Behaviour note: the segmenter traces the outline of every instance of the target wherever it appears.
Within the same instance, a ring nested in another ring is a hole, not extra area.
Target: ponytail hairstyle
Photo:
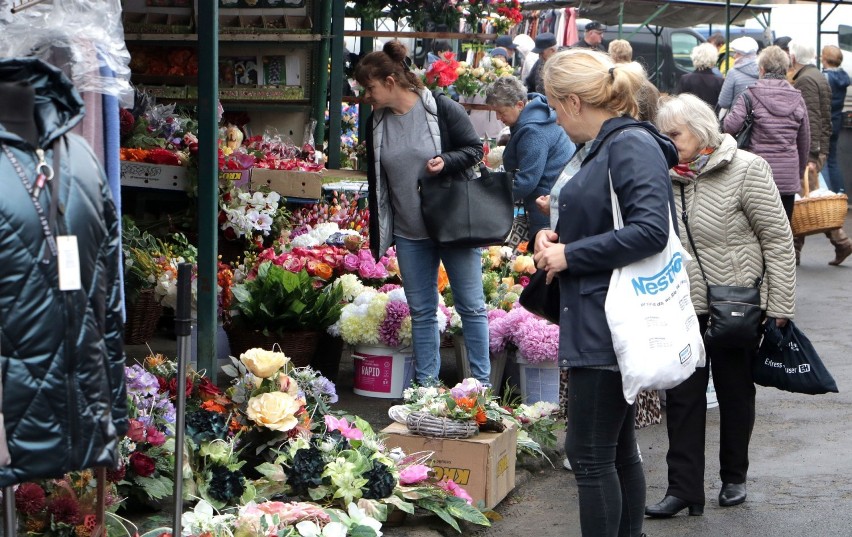
[[[390,76],[403,88],[409,88],[413,91],[421,89],[425,87],[420,78],[410,71],[410,60],[407,55],[407,49],[404,44],[397,40],[392,40],[385,44],[382,51],[376,51],[368,54],[355,66],[354,77],[360,85],[365,86],[372,80],[378,80],[383,81]]]
[[[619,116],[627,115],[637,118],[639,110],[636,96],[646,79],[645,72],[641,65],[635,62],[615,64],[607,54],[588,49],[576,48],[559,52],[544,63],[543,76],[545,89],[552,97],[563,101],[570,94],[576,94],[581,101],[592,106],[605,109]]]

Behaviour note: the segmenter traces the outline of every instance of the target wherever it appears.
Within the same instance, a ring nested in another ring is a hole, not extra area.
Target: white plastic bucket
[[[380,398],[390,398],[397,399],[402,398],[403,389],[410,383],[414,376],[414,358],[410,348],[401,349],[378,345],[374,346],[358,345],[352,354],[354,365],[354,379],[353,392],[358,395]]]
[[[517,355],[516,360],[519,365],[521,394],[524,404],[532,404],[539,401],[544,401],[559,404],[559,381],[560,377],[558,365],[553,361],[538,363],[530,363]]]

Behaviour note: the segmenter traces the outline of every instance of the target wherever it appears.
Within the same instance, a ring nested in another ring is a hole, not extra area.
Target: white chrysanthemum
[[[303,234],[296,237],[291,240],[291,244],[293,247],[310,248],[320,245],[320,241],[314,237],[308,234]]]
[[[404,290],[401,286],[400,288],[394,289],[388,292],[387,294],[389,301],[402,302],[406,302],[406,298]]]
[[[364,291],[364,286],[360,280],[355,274],[348,273],[339,277],[334,283],[335,286],[341,286],[343,289],[343,300],[346,302],[351,302]]]

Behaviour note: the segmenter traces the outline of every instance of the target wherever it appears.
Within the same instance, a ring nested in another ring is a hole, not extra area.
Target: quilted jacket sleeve
[[[724,131],[733,135],[737,133],[744,123],[746,115],[745,99],[741,95],[724,118]]]
[[[104,334],[107,351],[107,371],[112,393],[112,418],[118,437],[123,437],[128,429],[128,408],[124,373],[125,357],[123,349],[123,314],[119,273],[121,266],[121,246],[119,221],[116,210],[108,185],[104,183],[102,190],[104,201],[104,216],[107,229],[107,235],[102,246],[100,255],[104,256],[104,265],[106,269],[105,280],[107,284],[105,301],[106,307]]]
[[[742,186],[743,190],[741,197],[744,212],[759,242],[765,265],[765,278],[768,294],[766,313],[768,317],[792,319],[794,314],[795,306],[796,272],[792,233],[787,221],[778,190],[773,179],[770,167],[764,159],[757,157],[748,166]]]

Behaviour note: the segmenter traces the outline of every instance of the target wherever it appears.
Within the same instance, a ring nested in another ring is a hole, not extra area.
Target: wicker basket
[[[794,236],[805,236],[824,232],[843,227],[848,208],[848,199],[846,194],[839,194],[809,198],[810,186],[806,169],[804,180],[804,192],[803,197],[795,202],[791,223],[792,230]]]
[[[276,344],[283,353],[289,357],[295,367],[302,367],[309,366],[316,350],[319,339],[319,332],[310,330],[286,332],[282,334],[265,335],[260,331],[248,329],[232,323],[225,328],[230,348],[231,355],[237,357],[249,349],[254,348],[262,348],[271,351]]]
[[[407,416],[406,421],[407,428],[413,433],[423,436],[446,438],[469,438],[479,433],[479,425],[473,421],[463,421],[448,419],[450,418],[437,417],[427,413],[419,412],[413,412]]]
[[[155,332],[162,313],[162,307],[156,299],[155,294],[153,289],[143,289],[139,294],[135,302],[126,304],[126,321],[124,327],[124,343],[130,345],[144,344],[150,340]]]

